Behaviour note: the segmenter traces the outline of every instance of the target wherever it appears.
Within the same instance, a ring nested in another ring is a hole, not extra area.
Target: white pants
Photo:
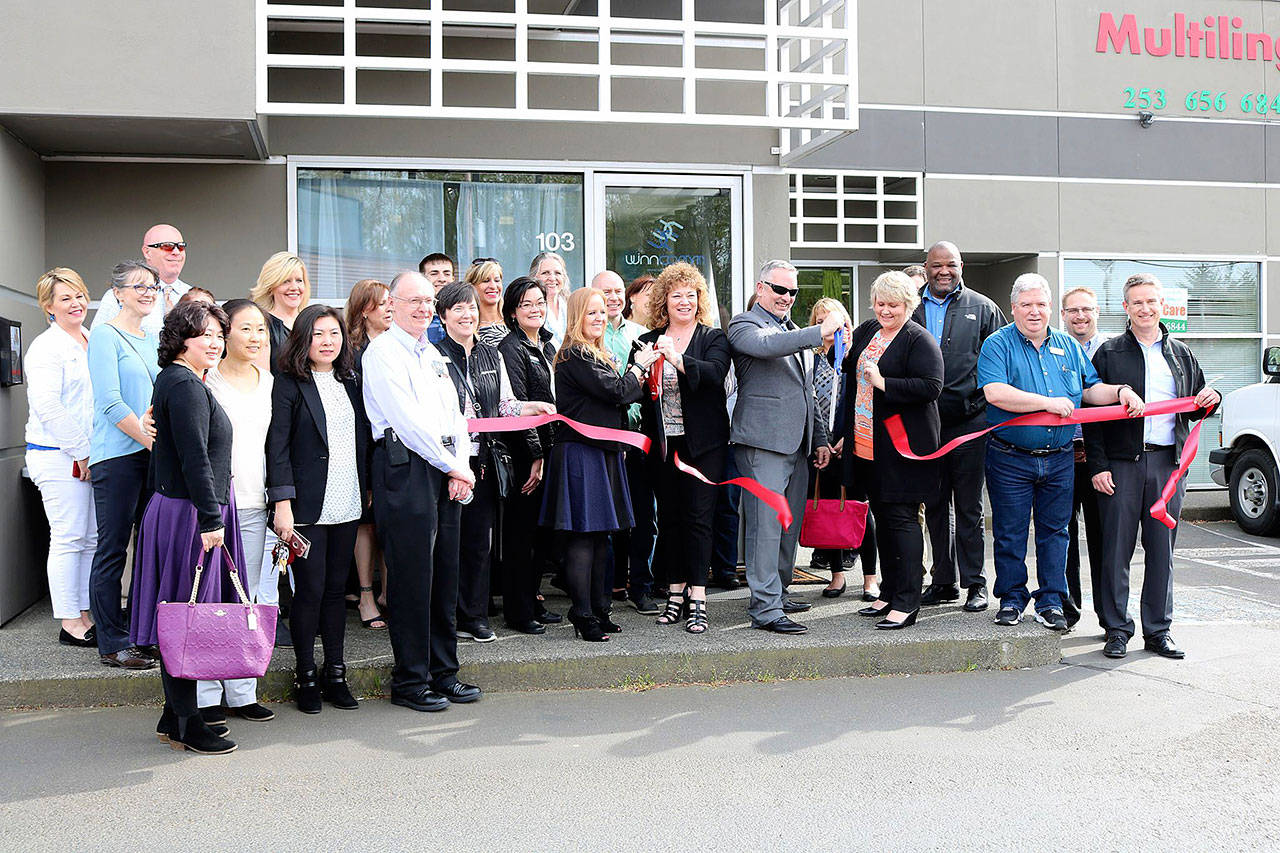
[[[260,603],[277,604],[276,575],[269,561],[264,563],[262,556],[265,548],[267,516],[266,509],[251,509],[236,509],[246,564],[244,568],[248,585],[246,591]],[[220,705],[224,695],[227,707],[242,707],[256,702],[256,678],[219,681],[199,681],[197,685],[197,705],[202,708]],[[266,594],[269,580],[270,596]]]
[[[90,569],[97,544],[97,526],[92,484],[72,476],[73,458],[59,450],[28,450],[25,459],[29,474],[39,489],[50,528],[50,540],[47,570],[54,619],[79,619],[82,611],[90,610],[89,591]]]

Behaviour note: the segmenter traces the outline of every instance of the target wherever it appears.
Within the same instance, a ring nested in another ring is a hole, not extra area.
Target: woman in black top
[[[540,523],[566,533],[565,577],[572,601],[570,620],[586,641],[604,641],[620,628],[608,620],[609,592],[606,582],[608,534],[633,526],[634,521],[622,452],[616,442],[590,439],[569,429],[560,431],[552,452]],[[622,430],[626,428],[626,405],[641,398],[641,381],[659,354],[649,345],[636,350],[631,368],[619,375],[603,342],[607,318],[603,297],[598,290],[584,288],[573,293],[569,300],[565,341],[556,356],[554,372],[557,410],[566,417],[586,424]]]
[[[196,563],[203,561],[206,568],[199,591],[200,602],[236,601],[231,585],[221,583],[227,575],[223,560],[229,553],[242,588],[245,582],[244,558],[231,486],[232,423],[203,382],[204,372],[219,363],[229,322],[222,309],[197,301],[176,306],[167,316],[159,338],[158,362],[162,369],[156,380],[152,402],[155,434],[152,463],[155,491],[147,506],[138,537],[131,612],[131,637],[138,646],[157,645],[156,604],[161,601],[183,601],[190,597]],[[225,738],[226,727],[210,728],[197,711],[197,681],[172,677],[162,659],[162,680],[166,704],[156,734],[174,747],[211,755],[234,751],[236,744]]]
[[[454,282],[437,292],[436,309],[447,335],[436,347],[449,359],[448,370],[457,392],[460,411],[468,418],[505,417],[551,413],[555,407],[543,402],[525,403],[514,397],[502,358],[496,348],[477,340],[478,320],[477,292],[471,284]],[[502,464],[514,482],[506,443],[490,433],[473,433],[470,464],[476,479],[472,501],[463,507],[461,517],[459,574],[456,634],[483,643],[496,638],[487,621],[494,529],[500,501],[497,465]]]
[[[274,509],[274,528],[282,541],[291,541],[296,531],[311,543],[308,556],[295,559],[292,567],[295,590],[289,621],[297,665],[295,701],[303,713],[320,713],[322,698],[342,710],[359,707],[346,685],[344,655],[345,583],[352,566],[357,529],[366,502],[370,430],[342,319],[337,309],[319,304],[303,309],[281,353],[272,394],[272,415],[267,437],[267,496]],[[318,630],[324,651],[323,686],[318,686],[313,645]]]
[[[543,563],[551,554],[537,524],[541,500],[545,458],[551,447],[552,425],[545,425],[507,442],[512,457],[513,483],[519,485],[505,502],[502,523],[502,571],[504,621],[507,626],[523,633],[544,634],[543,621],[560,621],[560,616],[546,612],[538,598]],[[551,334],[544,326],[547,309],[545,288],[539,281],[523,276],[508,284],[503,303],[503,318],[511,332],[498,345],[510,381],[512,394],[516,399],[543,402],[554,408],[551,366],[556,356]]]
[[[274,253],[263,265],[258,278],[250,293],[250,298],[267,313],[270,348],[267,363],[258,365],[269,370],[274,376],[279,370],[278,361],[286,340],[300,313],[309,304],[311,289],[306,266],[300,258],[288,252]]]
[[[652,331],[639,337],[639,342],[652,345],[663,357],[660,395],[642,407],[642,429],[656,444],[651,459],[657,501],[660,557],[654,564],[663,566],[669,591],[666,607],[657,623],[674,624],[680,620],[687,598],[688,608],[687,632],[700,633],[707,631],[706,580],[711,559],[712,537],[711,522],[717,494],[716,488],[674,468],[673,456],[701,470],[709,479],[719,480],[723,473],[730,432],[724,384],[732,357],[726,333],[711,326],[712,312],[706,281],[695,266],[679,262],[663,269],[652,289],[648,303]]]

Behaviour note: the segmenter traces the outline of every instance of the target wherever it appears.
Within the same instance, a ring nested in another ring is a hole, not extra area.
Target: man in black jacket
[[[985,428],[986,400],[976,381],[978,355],[986,338],[1007,323],[1003,313],[990,299],[964,287],[962,276],[963,263],[959,249],[950,242],[938,242],[929,249],[925,266],[927,281],[912,319],[929,330],[942,349],[945,368],[944,386],[937,405],[941,422],[941,442]],[[988,608],[984,567],[984,548],[982,502],[986,440],[980,439],[963,444],[940,460],[941,484],[935,499],[926,505],[926,518],[933,555],[932,580],[920,599],[923,606],[958,601],[960,584],[968,590],[964,609],[973,613]]]
[[[1151,516],[1148,508],[1159,498],[1167,480],[1178,465],[1191,421],[1206,416],[1203,411],[1090,424],[1084,427],[1087,460],[1099,498],[1105,541],[1100,589],[1095,590],[1106,638],[1104,655],[1122,659],[1136,627],[1128,615],[1129,571],[1140,525],[1146,559],[1140,610],[1146,649],[1167,658],[1180,659],[1185,655],[1169,635],[1172,616],[1172,555],[1176,532]],[[1221,396],[1207,385],[1195,356],[1186,345],[1170,337],[1161,320],[1163,302],[1161,282],[1150,274],[1136,274],[1125,281],[1123,306],[1129,319],[1128,331],[1102,344],[1092,360],[1103,382],[1131,386],[1146,403],[1194,395],[1196,404],[1207,410],[1219,404]],[[1179,515],[1185,487],[1181,482],[1166,508],[1175,521]]]

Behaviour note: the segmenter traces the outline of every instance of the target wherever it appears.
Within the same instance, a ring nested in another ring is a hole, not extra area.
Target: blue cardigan
[[[158,339],[149,333],[136,337],[108,324],[94,326],[89,336],[88,363],[94,398],[93,430],[91,438],[89,464],[131,454],[145,448],[118,428],[117,424],[131,413],[141,418],[151,401],[154,381],[159,372],[157,360]]]

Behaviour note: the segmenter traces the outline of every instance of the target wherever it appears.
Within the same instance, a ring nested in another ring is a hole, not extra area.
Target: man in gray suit
[[[830,312],[822,324],[800,329],[788,317],[798,291],[796,268],[786,261],[774,260],[763,264],[756,283],[754,308],[733,317],[727,329],[739,385],[730,434],[739,471],[786,497],[794,519],[788,531],[783,531],[773,511],[755,499],[743,501],[746,574],[751,594],[749,614],[754,627],[786,634],[806,633],[807,628],[791,620],[786,614],[809,609],[809,605],[784,599],[784,589],[791,580],[808,479],[807,460],[812,451],[817,468],[824,468],[832,458],[827,426],[820,418],[815,423],[814,349],[839,333],[850,334],[838,312]]]

